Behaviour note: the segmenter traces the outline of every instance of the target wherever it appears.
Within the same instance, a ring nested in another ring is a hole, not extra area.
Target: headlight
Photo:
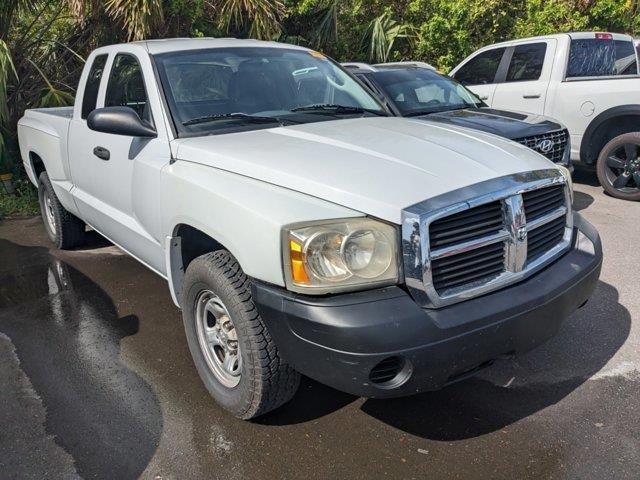
[[[398,229],[381,222],[365,218],[355,218],[291,226],[283,230],[283,262],[287,288],[294,291],[312,294],[321,294],[398,283]]]
[[[571,202],[573,202],[573,185],[571,171],[570,173],[569,169],[561,165],[557,165],[562,174],[565,178],[570,194]]]

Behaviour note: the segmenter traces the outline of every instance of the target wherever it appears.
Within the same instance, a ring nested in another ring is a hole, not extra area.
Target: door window
[[[100,83],[108,55],[104,54],[95,57],[86,81],[82,102],[81,118],[86,119],[91,112],[96,108],[97,99]]]
[[[478,85],[494,83],[495,76],[506,48],[498,48],[485,51],[475,56],[458,70],[454,76],[458,81],[466,85]]]
[[[114,106],[124,106],[132,108],[138,114],[141,119],[151,123],[151,114],[145,87],[141,68],[139,63],[136,58],[128,54],[118,54],[114,60],[109,79],[105,100],[105,107]]]
[[[635,48],[631,41],[596,38],[594,39],[573,39],[571,44],[566,78],[594,77],[605,76],[634,75],[638,73]]]
[[[532,81],[538,80],[541,76],[547,45],[544,43],[535,43],[515,46],[509,66],[506,79],[507,82]]]

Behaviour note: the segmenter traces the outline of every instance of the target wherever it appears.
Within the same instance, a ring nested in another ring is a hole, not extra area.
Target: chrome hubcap
[[[53,208],[53,203],[50,196],[48,192],[44,191],[43,196],[43,205],[46,218],[49,228],[54,235],[56,232],[56,222],[54,213]]]
[[[208,366],[217,378],[225,387],[232,388],[239,384],[241,373],[241,360],[240,349],[236,330],[226,307],[219,297],[211,291],[205,290],[199,294],[196,303],[196,328],[199,344]]]

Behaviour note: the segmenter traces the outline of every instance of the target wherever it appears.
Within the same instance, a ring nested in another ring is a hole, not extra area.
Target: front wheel
[[[298,388],[300,375],[280,357],[278,349],[270,335],[251,298],[250,282],[232,255],[227,250],[220,250],[197,257],[189,265],[185,274],[182,292],[183,318],[188,344],[198,372],[208,391],[220,405],[241,419],[251,419],[279,407],[291,399]]]
[[[599,181],[606,192],[616,198],[634,201],[640,201],[640,132],[635,132],[619,135],[606,144],[600,153],[597,163],[597,173]]]

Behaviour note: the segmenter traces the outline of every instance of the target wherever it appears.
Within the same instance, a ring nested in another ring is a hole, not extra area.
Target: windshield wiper
[[[469,105],[463,106],[454,106],[440,107],[429,109],[414,110],[404,113],[404,117],[410,117],[417,116],[428,115],[436,113],[440,113],[449,111],[462,110],[469,108],[475,108]]]
[[[240,112],[232,113],[213,115],[198,117],[190,119],[182,123],[183,126],[187,126],[223,120],[238,119],[253,123],[277,123],[281,126],[286,126],[283,120],[277,117],[263,116],[252,115]]]
[[[361,107],[341,105],[337,104],[314,104],[310,105],[302,106],[291,109],[292,112],[315,112],[333,114],[360,114],[369,113],[381,116],[387,116],[386,112]]]

